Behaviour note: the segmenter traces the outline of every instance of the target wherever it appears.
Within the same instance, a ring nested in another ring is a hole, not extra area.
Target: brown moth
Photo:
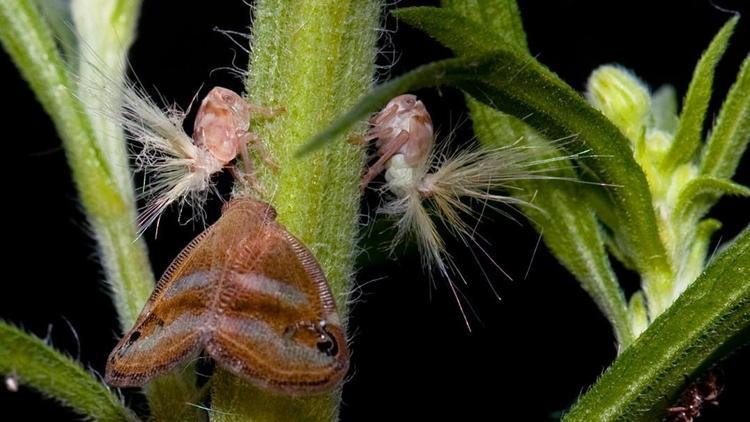
[[[177,257],[165,272],[133,327],[118,344],[108,358],[105,378],[108,384],[115,386],[142,386],[153,378],[170,370],[205,351],[220,366],[262,388],[279,393],[297,395],[323,392],[336,387],[348,370],[349,357],[345,336],[329,286],[317,261],[304,245],[275,221],[276,213],[272,205],[249,198],[239,198],[226,204],[221,218],[190,243]]]

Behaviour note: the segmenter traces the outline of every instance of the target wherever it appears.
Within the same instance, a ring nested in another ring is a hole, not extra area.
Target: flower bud
[[[599,110],[615,124],[633,143],[637,143],[643,135],[650,108],[650,97],[647,87],[634,75],[628,70],[618,66],[610,65],[604,65],[595,70],[591,75],[587,83],[586,97],[590,104]]]

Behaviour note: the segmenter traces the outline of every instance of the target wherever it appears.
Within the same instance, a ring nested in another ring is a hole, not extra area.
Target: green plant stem
[[[105,74],[108,83],[122,83],[127,48],[133,38],[140,0],[113,0],[93,3],[88,0],[77,0],[72,3],[74,18],[83,25],[78,35],[85,44],[78,47],[86,51],[77,67],[81,74],[76,77],[71,74],[55,44],[52,32],[32,0],[0,0],[0,40],[55,125],[62,140],[75,183],[93,235],[97,241],[100,257],[107,281],[112,291],[121,327],[128,330],[136,319],[153,288],[154,282],[144,241],[136,236],[135,201],[124,140],[120,127],[102,115],[102,100],[117,103],[117,99],[78,95],[77,84],[93,84],[91,77]],[[157,420],[169,420],[180,415],[187,398],[195,395],[189,377],[171,376],[156,381],[147,390],[152,413]]]
[[[99,146],[90,121],[75,96],[72,82],[49,29],[32,0],[0,0],[0,40],[44,108],[51,117],[62,139],[75,184],[93,232],[99,244],[101,258],[109,284],[113,290],[121,325],[130,328],[154,286],[144,242],[135,238],[135,211],[131,201],[124,197],[115,180],[129,177],[126,156],[121,156],[117,162],[110,162]],[[115,176],[113,172],[122,172],[126,175]]]
[[[77,413],[93,420],[108,421],[137,421],[137,417],[125,407],[120,398],[103,385],[90,373],[81,367],[79,363],[48,346],[44,341],[0,320],[0,373],[16,377],[21,388],[30,387],[57,400]]]
[[[750,341],[750,240],[750,229],[745,229],[730,246],[713,259],[705,271],[674,303],[668,310],[655,320],[627,350],[623,353],[590,390],[573,407],[564,417],[564,421],[660,420],[669,404],[674,402],[686,384],[686,377],[696,378],[714,362],[730,353],[733,349]]]
[[[363,164],[362,150],[346,142],[345,136],[334,139],[331,148],[303,158],[293,156],[303,142],[347,109],[370,88],[373,76],[380,2],[376,0],[260,0],[255,6],[250,66],[247,83],[247,92],[250,102],[273,107],[284,107],[285,112],[273,119],[253,124],[252,130],[258,134],[278,167],[275,171],[263,166],[259,167],[259,177],[264,190],[263,197],[277,208],[279,221],[310,248],[324,269],[337,301],[340,315],[345,319],[347,294],[350,288],[356,247],[357,220],[359,205],[358,183]],[[304,398],[291,398],[272,395],[250,386],[226,373],[220,372],[213,378],[212,421],[252,421],[331,420],[336,418],[339,392]]]

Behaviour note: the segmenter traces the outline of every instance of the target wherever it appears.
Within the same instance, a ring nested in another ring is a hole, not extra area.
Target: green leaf
[[[446,8],[428,7],[409,7],[397,9],[391,13],[397,18],[424,31],[439,42],[452,50],[458,55],[462,55],[482,53],[489,53],[501,47],[514,49],[522,54],[526,54],[525,50],[512,38],[504,36],[504,32],[492,32],[491,28]],[[471,28],[471,34],[467,36],[467,28]]]
[[[58,50],[53,32],[35,5],[43,0],[0,0],[0,41],[53,121],[62,140],[72,175],[100,253],[100,259],[112,291],[121,326],[127,330],[133,324],[153,289],[154,282],[144,241],[136,236],[135,198],[124,140],[116,135],[121,128],[105,123],[101,108],[90,107],[86,114],[79,98],[86,97],[75,91],[76,82],[92,63],[83,63],[77,68],[81,74],[74,76]],[[88,52],[106,58],[109,62],[124,63],[128,45],[134,34],[140,1],[133,0],[79,1],[74,2],[74,17],[88,27],[78,32],[90,47]],[[183,376],[165,377],[148,387],[149,402],[154,415],[166,420],[166,416],[178,416],[186,407],[186,397],[194,396],[194,373],[188,372]],[[65,19],[59,15],[68,10],[48,10],[48,20]],[[122,74],[111,75],[111,82],[122,81]],[[118,101],[98,95],[95,101]]]
[[[695,232],[691,240],[688,241],[687,256],[685,257],[683,265],[675,280],[673,291],[673,297],[676,298],[699,276],[705,267],[708,250],[710,243],[711,237],[722,225],[720,221],[708,218],[699,222],[695,228]]]
[[[700,166],[700,170],[702,174],[719,178],[731,178],[750,140],[750,55],[742,63],[737,79],[731,88],[725,100],[703,152]]]
[[[677,99],[676,92],[673,86],[669,85],[663,85],[652,94],[651,101],[651,114],[654,127],[668,133],[674,133],[679,123],[679,118],[677,115]]]
[[[452,9],[472,21],[480,24],[480,26],[472,25],[472,29],[486,29],[488,33],[500,35],[517,47],[522,50],[527,50],[527,43],[520,13],[518,6],[515,0],[443,0],[442,4],[445,9]],[[398,12],[407,8],[403,8],[396,11]]]
[[[578,421],[659,420],[665,416],[665,409],[675,401],[686,384],[685,377],[695,378],[723,356],[750,340],[750,271],[750,229],[746,228],[733,242],[714,258],[699,278],[688,287],[669,309],[656,319],[601,377],[598,381],[572,408],[562,420],[569,422]]]
[[[66,1],[52,0],[34,0],[37,6],[52,32],[59,46],[62,50],[66,62],[69,66],[74,64],[73,69],[76,69],[75,63],[78,48],[75,34],[71,24],[72,20],[70,7],[70,3]]]
[[[574,185],[569,182],[545,180],[530,180],[517,183],[521,189],[508,190],[510,195],[528,200],[530,193],[534,192],[534,204],[543,210],[527,207],[524,211],[542,235],[543,240],[562,264],[572,272],[612,324],[621,349],[625,348],[633,339],[630,329],[625,301],[604,250],[599,224],[581,192],[588,186]],[[445,9],[401,9],[396,12],[396,16],[413,15],[412,19],[419,19],[427,13],[440,15],[445,18],[434,22],[442,27],[432,29],[431,33],[449,35],[442,43],[449,44],[459,54],[491,50],[496,43],[516,45],[521,53],[527,47],[516,2],[512,0],[476,0],[472,1],[444,1]],[[549,146],[550,142],[521,120],[496,110],[468,96],[467,100],[475,132],[480,143],[489,147],[507,146],[519,142],[532,147],[531,151],[537,151],[538,159],[560,157],[560,152]],[[556,170],[554,175],[576,179],[571,162],[556,161],[558,167],[571,166],[566,169]],[[474,28],[473,37],[458,37],[450,40],[456,28]]]
[[[463,90],[485,104],[523,120],[550,139],[560,139],[576,134],[578,141],[565,143],[564,148],[572,155],[588,149],[594,157],[584,163],[598,181],[627,188],[610,187],[608,193],[614,206],[618,225],[637,266],[647,283],[656,289],[663,288],[671,277],[671,269],[667,262],[665,251],[659,237],[649,189],[644,174],[633,158],[628,139],[600,113],[588,105],[580,95],[534,59],[513,49],[499,47],[494,53],[484,55],[459,57],[425,65],[376,88],[364,97],[350,110],[313,138],[300,151],[300,153],[310,152],[347,131],[352,125],[383,106],[390,98],[405,92],[426,87],[452,86]],[[654,309],[658,311],[665,308],[667,304],[655,304]]]
[[[673,212],[673,218],[681,224],[688,224],[692,225],[696,219],[700,218],[720,197],[727,194],[746,197],[750,195],[750,188],[735,183],[731,181],[707,177],[698,177],[688,183],[680,193]]]
[[[22,387],[31,387],[69,407],[77,413],[92,420],[111,421],[137,421],[137,417],[122,404],[121,398],[114,394],[94,376],[83,368],[79,363],[48,346],[44,341],[0,320],[0,373],[15,376]]]
[[[738,21],[738,17],[734,17],[727,22],[716,35],[701,58],[695,70],[684,101],[679,123],[673,143],[661,166],[672,169],[691,160],[700,147],[704,120],[711,96],[715,69],[727,46],[729,40]]]
[[[508,194],[527,200],[534,193],[533,204],[539,208],[525,207],[523,211],[534,224],[545,242],[555,256],[578,280],[584,290],[589,294],[612,325],[621,350],[625,348],[633,339],[628,318],[626,303],[605,251],[600,226],[582,191],[593,187],[569,181],[551,180],[527,180],[514,183],[521,189],[511,189]],[[510,144],[521,146],[531,146],[530,151],[538,151],[538,160],[560,156],[560,152],[548,146],[549,142],[523,122],[511,116],[505,115],[469,97],[468,104],[476,135],[481,144],[488,147],[506,146]],[[555,170],[551,175],[575,179],[576,175],[572,167]],[[565,166],[564,162],[557,162],[556,167]]]
[[[636,337],[646,330],[649,324],[648,314],[643,293],[639,291],[632,296],[629,302],[629,307],[630,321],[633,333]]]

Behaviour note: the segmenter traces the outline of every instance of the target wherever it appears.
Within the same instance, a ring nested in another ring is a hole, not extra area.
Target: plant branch
[[[674,303],[669,309],[654,321],[641,335],[615,362],[596,383],[573,407],[564,417],[564,421],[658,420],[664,416],[665,409],[674,401],[689,382],[684,377],[696,378],[716,361],[750,340],[750,278],[750,229],[746,229],[708,265],[705,271]]]
[[[81,367],[79,363],[48,346],[44,341],[0,320],[0,373],[17,377],[20,386],[29,386],[69,407],[77,413],[93,420],[112,421],[138,421],[137,417],[125,407],[120,398],[114,394],[90,373]]]
[[[370,88],[373,76],[380,2],[376,0],[305,0],[260,0],[255,6],[250,66],[247,83],[248,99],[252,102],[273,107],[284,107],[286,111],[274,119],[253,123],[252,130],[260,136],[279,168],[276,172],[257,163],[265,199],[276,207],[280,222],[311,249],[324,270],[338,303],[339,314],[346,320],[346,301],[352,278],[358,226],[359,195],[358,184],[363,164],[362,149],[349,144],[342,135],[334,139],[332,148],[301,159],[293,155],[303,142],[348,108]],[[339,393],[296,399],[274,396],[252,387],[226,373],[218,373],[213,380],[213,421],[331,420],[336,418]]]
[[[73,178],[94,237],[97,241],[107,281],[112,291],[121,327],[126,330],[134,323],[153,288],[154,282],[144,241],[136,236],[134,189],[131,180],[126,147],[121,128],[103,113],[104,103],[119,104],[119,98],[106,98],[98,93],[94,96],[89,88],[103,83],[122,84],[124,76],[127,50],[134,37],[140,0],[76,0],[71,3],[71,14],[77,25],[74,35],[78,40],[80,62],[75,66],[65,62],[56,45],[54,34],[32,0],[0,0],[0,40],[22,74],[53,121],[63,142]],[[186,407],[186,398],[195,395],[191,374],[170,376],[156,381],[148,387],[147,392],[153,415],[160,421],[179,416]],[[120,92],[116,87],[106,92]],[[75,76],[71,68],[77,68]]]

